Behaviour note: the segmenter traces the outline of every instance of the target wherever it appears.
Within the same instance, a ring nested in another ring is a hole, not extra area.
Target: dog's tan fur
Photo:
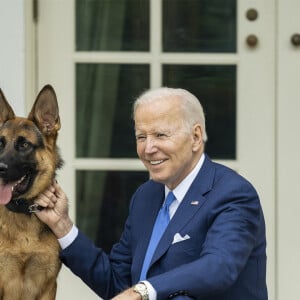
[[[16,117],[12,109],[6,100],[4,95],[0,89],[0,163],[2,168],[0,172],[0,185],[4,186],[3,191],[6,185],[17,186],[25,175],[24,174],[16,175],[19,171],[12,170],[13,175],[8,175],[10,168],[15,168],[19,160],[24,162],[24,172],[30,173],[31,182],[25,190],[13,193],[12,198],[21,198],[33,205],[35,197],[49,186],[55,176],[55,171],[63,164],[56,146],[57,133],[60,128],[60,123],[56,96],[52,87],[48,85],[43,88],[37,97],[28,118]],[[54,300],[56,293],[56,279],[61,266],[59,258],[59,245],[56,238],[47,227],[36,217],[34,213],[30,214],[19,213],[9,210],[6,205],[0,205],[0,299],[5,300]]]

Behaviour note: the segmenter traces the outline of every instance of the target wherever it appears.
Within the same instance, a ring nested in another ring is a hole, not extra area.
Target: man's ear
[[[202,146],[203,148],[203,132],[202,128],[200,124],[195,124],[193,127],[192,135],[193,141],[193,151],[197,152]]]

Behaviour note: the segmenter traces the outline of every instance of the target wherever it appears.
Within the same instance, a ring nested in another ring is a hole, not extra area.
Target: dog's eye
[[[30,148],[31,150],[32,144],[24,138],[23,137],[19,137],[16,144],[16,149],[18,149],[20,151],[28,151]]]
[[[31,148],[31,143],[26,141],[22,142],[20,145],[20,149],[23,150],[27,150]]]
[[[25,149],[29,147],[29,143],[27,142],[23,142],[25,143],[21,144],[21,147]]]
[[[1,138],[0,139],[0,150],[2,150],[5,146],[5,141],[3,137]]]

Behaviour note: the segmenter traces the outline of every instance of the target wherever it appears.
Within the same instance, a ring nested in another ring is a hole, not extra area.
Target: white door
[[[69,197],[71,213],[76,221],[96,242],[99,235],[105,235],[107,244],[111,242],[106,232],[122,225],[108,225],[111,220],[105,213],[111,213],[111,205],[116,205],[124,212],[124,199],[128,202],[130,195],[123,190],[140,182],[147,174],[141,164],[135,157],[132,150],[134,138],[130,133],[129,114],[131,99],[119,99],[125,92],[128,98],[141,92],[144,88],[165,85],[176,85],[189,89],[199,97],[207,111],[209,141],[206,150],[212,158],[235,169],[250,180],[256,187],[260,195],[266,218],[268,246],[268,278],[269,299],[275,299],[275,282],[276,277],[275,246],[275,87],[276,54],[275,43],[275,0],[255,1],[232,0],[227,2],[190,0],[180,1],[168,0],[131,0],[118,2],[103,1],[39,0],[39,15],[36,29],[37,53],[36,75],[38,89],[48,82],[53,85],[58,95],[62,124],[59,142],[66,165],[59,173],[59,180]],[[98,299],[79,279],[64,268],[59,278],[58,299]],[[123,202],[114,204],[116,193]],[[110,203],[94,204],[103,200]]]

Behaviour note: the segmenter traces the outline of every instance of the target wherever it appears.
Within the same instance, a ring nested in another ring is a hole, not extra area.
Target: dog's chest
[[[11,213],[8,214],[0,209],[0,269],[4,266],[8,267],[12,264],[24,265],[28,266],[37,262],[47,265],[51,264],[58,265],[60,264],[58,256],[59,256],[59,245],[56,238],[54,236],[35,216],[30,217],[23,215]]]
[[[30,300],[37,299],[55,299],[56,287],[56,278],[61,267],[61,263],[59,259],[59,245],[55,237],[50,231],[45,229],[44,225],[34,216],[31,218],[19,214],[9,213],[0,208],[0,299],[10,299],[21,300],[26,299]],[[48,294],[43,298],[42,293]],[[4,294],[8,298],[2,298]]]

